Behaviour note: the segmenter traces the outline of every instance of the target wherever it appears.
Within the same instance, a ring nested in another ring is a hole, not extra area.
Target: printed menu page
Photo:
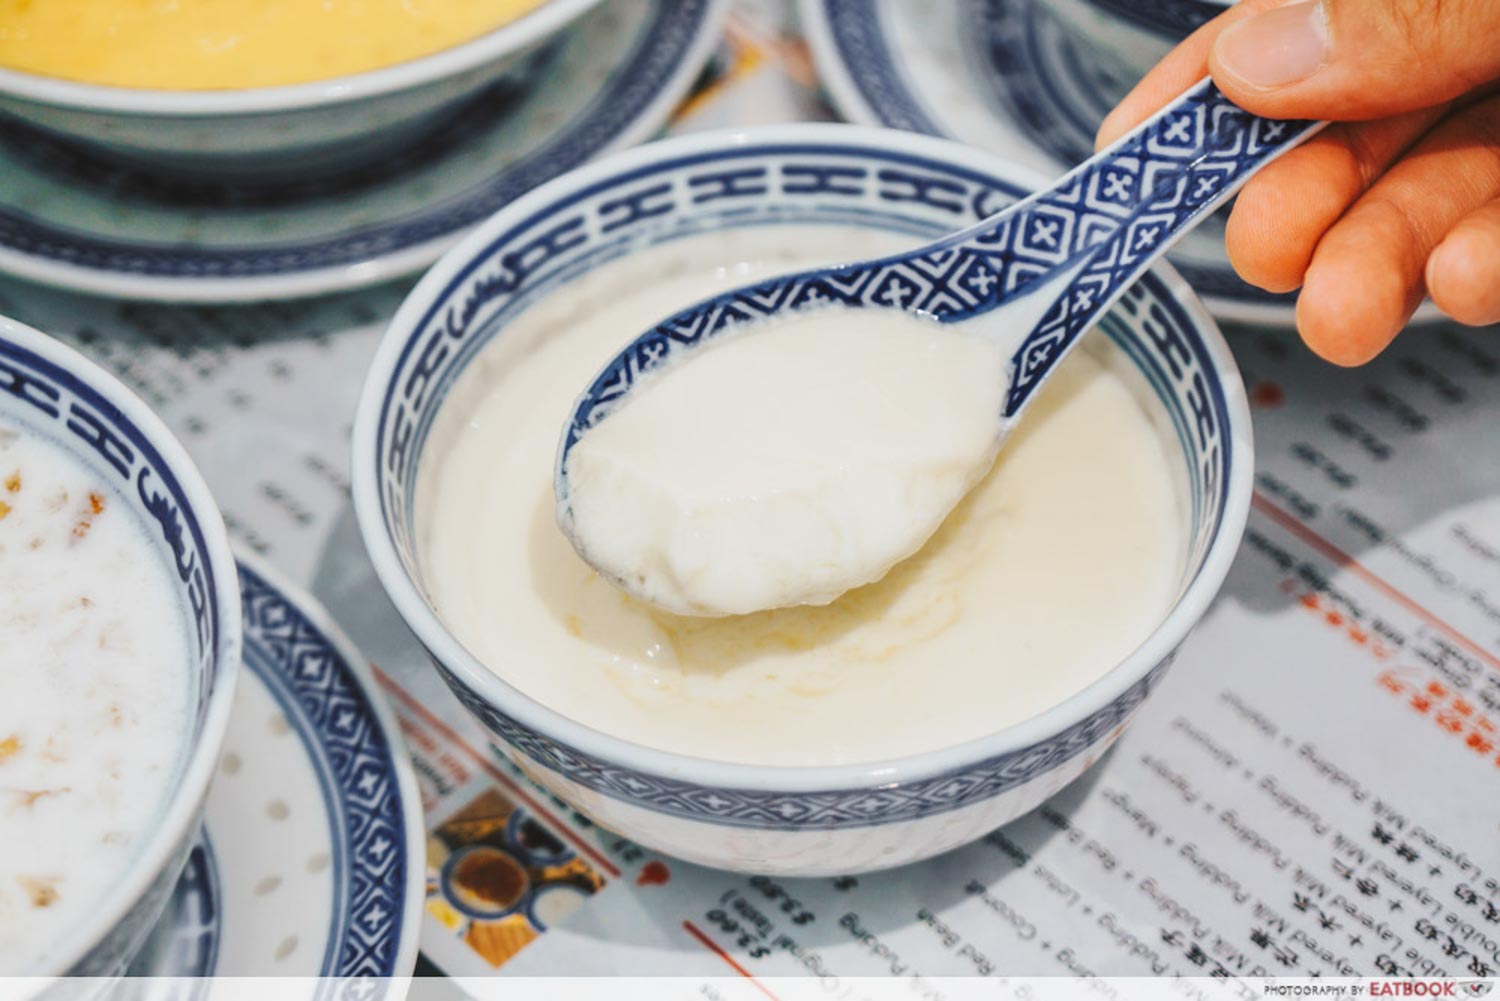
[[[366,364],[409,282],[309,302],[221,308],[126,305],[0,283],[0,310],[66,338],[129,382],[180,434],[215,489],[235,540],[311,587],[376,665],[413,752],[429,822],[429,859],[517,831],[527,873],[525,906],[490,922],[466,916],[432,879],[425,902],[422,971],[464,975],[650,974],[896,978],[918,996],[942,995],[934,979],[959,975],[1500,976],[1500,333],[1439,326],[1409,331],[1373,366],[1342,371],[1313,360],[1291,332],[1228,327],[1253,405],[1258,448],[1254,506],[1243,545],[1223,591],[1136,722],[1100,765],[1032,814],[967,847],[923,864],[854,878],[795,880],[742,877],[656,856],[597,827],[517,774],[451,697],[377,585],[355,527],[347,482],[350,423]],[[680,113],[673,129],[826,116],[803,45],[787,28],[779,3],[740,3],[712,74]]]

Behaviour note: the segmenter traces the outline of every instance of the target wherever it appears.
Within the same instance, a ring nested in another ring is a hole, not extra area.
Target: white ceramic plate
[[[415,775],[399,732],[362,656],[309,596],[281,581],[261,564],[240,559],[240,580],[245,627],[244,666],[220,766],[208,798],[203,831],[164,916],[132,967],[132,973],[162,977],[260,976],[397,978],[410,976],[417,954],[424,886],[425,831]]]
[[[565,32],[541,70],[522,93],[492,90],[478,97],[417,149],[368,168],[328,179],[249,188],[176,182],[96,160],[9,121],[0,122],[0,271],[63,287],[124,298],[188,301],[237,301],[310,295],[360,286],[419,270],[437,258],[459,235],[525,191],[605,151],[642,141],[659,129],[691,84],[718,41],[726,0],[609,0]]]

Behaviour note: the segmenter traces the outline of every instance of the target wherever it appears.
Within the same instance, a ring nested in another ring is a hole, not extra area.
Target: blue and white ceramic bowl
[[[1120,88],[1102,96],[1110,106],[1123,97],[1130,87],[1185,37],[1226,10],[1235,0],[1043,0],[1071,36],[1105,71],[1105,78],[1121,81]]]
[[[412,143],[466,99],[507,81],[523,86],[527,65],[555,35],[600,0],[547,0],[534,11],[466,43],[427,56],[367,72],[295,85],[223,90],[167,90],[94,85],[0,68],[0,113],[119,160],[182,174],[251,179],[259,177],[301,177],[368,161]]]
[[[170,799],[137,850],[133,864],[112,887],[98,887],[98,904],[65,941],[54,944],[29,974],[111,975],[120,972],[146,939],[172,892],[196,837],[208,786],[225,736],[240,662],[242,630],[236,565],[219,511],[187,453],[143,402],[111,376],[73,350],[31,328],[0,317],[0,420],[57,443],[119,487],[119,496],[134,507],[167,565],[176,567],[175,597],[197,630],[189,674],[196,706],[176,762]]]
[[[535,701],[486,668],[448,631],[429,600],[414,497],[430,429],[452,385],[486,343],[506,335],[508,322],[538,296],[561,291],[583,271],[641,247],[707,231],[787,223],[853,226],[911,234],[914,242],[964,226],[1023,196],[1039,179],[995,157],[958,144],[908,133],[837,125],[801,125],[692,136],[660,142],[609,158],[544,185],[501,211],[444,258],[415,288],[395,318],[373,362],[355,424],[354,493],[361,530],[381,581],[455,693],[515,762],[533,778],[597,821],[645,845],[692,861],[737,870],[794,875],[853,872],[900,865],[961,845],[1028,811],[1080,775],[1110,746],[1160,679],[1178,646],[1220,586],[1242,533],[1248,509],[1253,462],[1248,411],[1238,370],[1211,319],[1183,282],[1167,267],[1151,272],[1108,317],[1102,328],[1142,372],[1180,446],[1190,556],[1177,602],[1155,632],[1127,659],[1077,695],[1033,719],[964,745],[877,764],[827,768],[761,767],[720,763],[658,751],[588,728]]]
[[[130,976],[169,978],[275,977],[291,980],[277,1001],[338,997],[316,979],[380,978],[359,991],[360,1001],[397,1001],[416,960],[425,887],[425,835],[419,790],[410,754],[368,662],[316,600],[255,556],[239,556],[244,639],[243,668],[217,777],[207,799],[203,827],[166,912],[130,968]],[[130,1001],[199,1001],[219,995],[181,984],[188,989],[144,993]]]

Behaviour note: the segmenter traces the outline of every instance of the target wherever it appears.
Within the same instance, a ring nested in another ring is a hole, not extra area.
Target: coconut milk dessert
[[[1106,337],[1089,338],[1063,365],[1003,444],[999,459],[925,544],[879,579],[820,606],[804,605],[745,615],[698,617],[673,614],[625,594],[583,561],[555,522],[552,478],[558,435],[580,388],[636,333],[691,302],[770,274],[901,249],[911,238],[824,227],[765,227],[683,239],[600,267],[529,308],[484,350],[459,380],[438,420],[419,481],[417,511],[428,586],[438,611],[473,654],[506,680],[542,703],[586,725],[648,746],[714,760],[771,765],[825,765],[874,761],[941,748],[996,732],[1057,705],[1107,671],[1148,636],[1174,599],[1185,556],[1181,481],[1170,459],[1171,439],[1140,402],[1147,391]]]
[[[737,331],[646,378],[616,412],[584,434],[567,456],[567,498],[559,518],[582,556],[630,592],[668,611],[691,615],[743,614],[801,604],[825,605],[852,588],[873,582],[922,546],[966,492],[988,471],[998,450],[1006,358],[999,345],[972,332],[894,310],[829,308],[782,317]]]
[[[87,465],[63,449],[0,419],[0,975],[30,971],[87,916],[121,878],[163,806],[187,725],[189,645],[188,623],[175,602],[167,567],[129,506]]]

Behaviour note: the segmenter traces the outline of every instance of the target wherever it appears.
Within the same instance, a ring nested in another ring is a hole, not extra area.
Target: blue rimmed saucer
[[[562,38],[522,93],[501,89],[482,94],[412,151],[368,168],[322,179],[245,188],[172,182],[91,158],[12,123],[0,124],[0,271],[67,288],[124,298],[190,301],[237,301],[310,295],[365,285],[420,269],[435,260],[459,235],[525,191],[605,151],[639,142],[660,129],[716,45],[726,0],[612,0],[581,18]]]
[[[425,833],[415,776],[395,722],[363,658],[313,600],[241,556],[240,577],[245,628],[244,676],[239,687],[220,766],[208,799],[203,830],[164,915],[130,972],[157,977],[269,976],[303,978],[404,978],[411,973],[417,953],[425,875],[422,851]],[[212,993],[206,980],[193,990]]]
[[[955,138],[1056,175],[1092,154],[1094,131],[1111,106],[1111,97],[1129,88],[1117,71],[1089,57],[1040,0],[938,0],[920,5],[881,0],[801,0],[802,17],[822,79],[841,112],[850,120]],[[1217,316],[1251,322],[1292,324],[1294,298],[1252,288],[1237,277],[1223,252],[1223,224],[1210,219],[1179,243],[1170,259]]]

